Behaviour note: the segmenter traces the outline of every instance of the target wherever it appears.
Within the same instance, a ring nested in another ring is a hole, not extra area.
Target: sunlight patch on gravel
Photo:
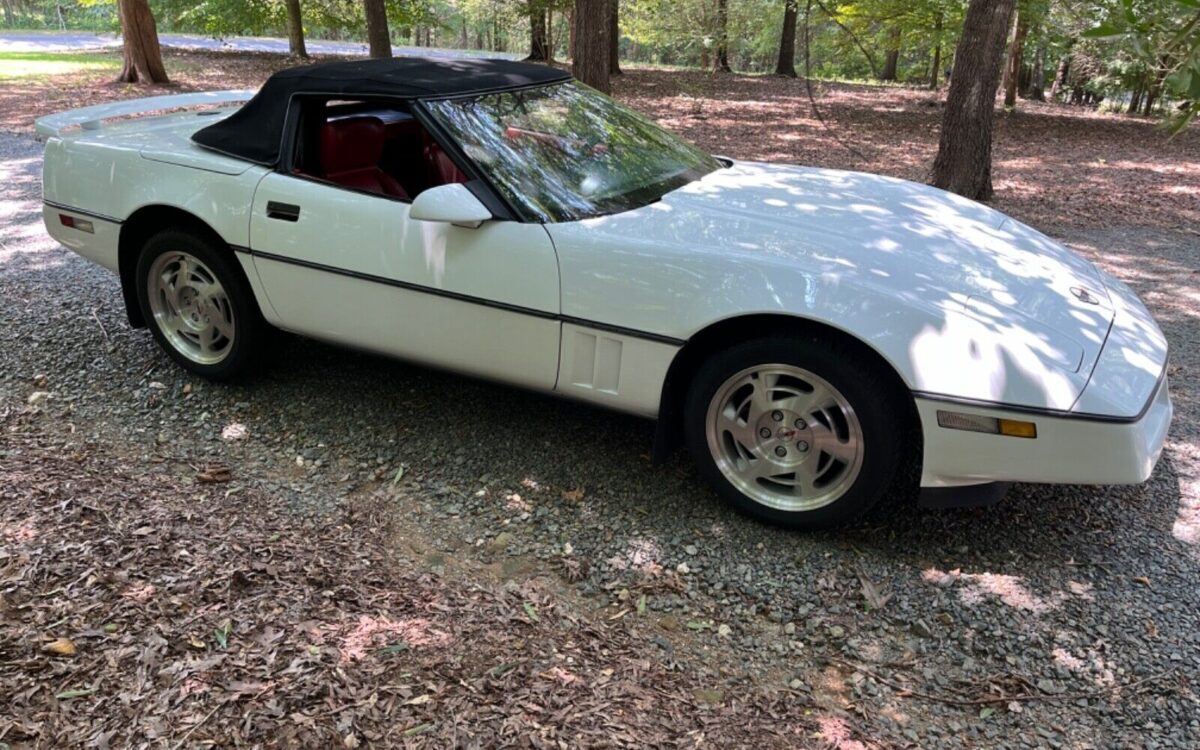
[[[397,620],[363,614],[351,625],[337,625],[330,628],[337,638],[341,664],[360,661],[372,650],[394,646],[401,642],[408,648],[423,647],[443,647],[449,645],[451,639],[449,635],[431,627],[431,622],[425,618],[408,618]]]
[[[963,584],[959,591],[960,600],[967,605],[977,605],[990,598],[996,598],[1009,607],[1037,615],[1041,615],[1059,607],[1069,596],[1064,593],[1058,593],[1048,598],[1039,596],[1028,589],[1023,576],[993,573],[962,573],[956,570],[947,572],[934,568],[928,568],[921,573],[925,581],[941,586]]]

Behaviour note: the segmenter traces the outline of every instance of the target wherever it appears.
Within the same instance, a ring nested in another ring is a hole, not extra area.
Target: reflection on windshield
[[[721,167],[715,159],[669,133],[652,122],[582,84],[570,83],[470,98],[426,101],[425,106],[514,205],[532,218],[549,222],[568,221],[629,210],[653,202],[664,194]]]

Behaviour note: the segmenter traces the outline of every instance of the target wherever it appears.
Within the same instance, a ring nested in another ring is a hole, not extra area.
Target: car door
[[[281,327],[309,336],[538,389],[552,389],[556,383],[560,333],[558,267],[553,245],[542,225],[490,220],[476,229],[410,219],[408,202],[276,171],[261,180],[254,197],[250,227],[250,251],[268,300]]]

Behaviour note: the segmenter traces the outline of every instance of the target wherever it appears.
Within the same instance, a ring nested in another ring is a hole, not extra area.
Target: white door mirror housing
[[[424,221],[448,223],[469,228],[477,228],[484,222],[493,218],[492,214],[467,187],[461,184],[451,183],[430,188],[420,193],[413,201],[410,212],[410,218]]]

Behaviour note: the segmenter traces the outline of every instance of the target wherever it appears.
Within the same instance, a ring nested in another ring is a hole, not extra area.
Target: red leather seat
[[[469,178],[453,161],[437,143],[427,133],[423,132],[424,142],[424,154],[428,172],[428,177],[430,186],[458,183],[467,183]]]
[[[386,128],[379,119],[371,117],[355,117],[330,121],[323,125],[321,131],[321,165],[324,179],[343,186],[405,199],[409,197],[399,182],[378,167],[386,141]]]

